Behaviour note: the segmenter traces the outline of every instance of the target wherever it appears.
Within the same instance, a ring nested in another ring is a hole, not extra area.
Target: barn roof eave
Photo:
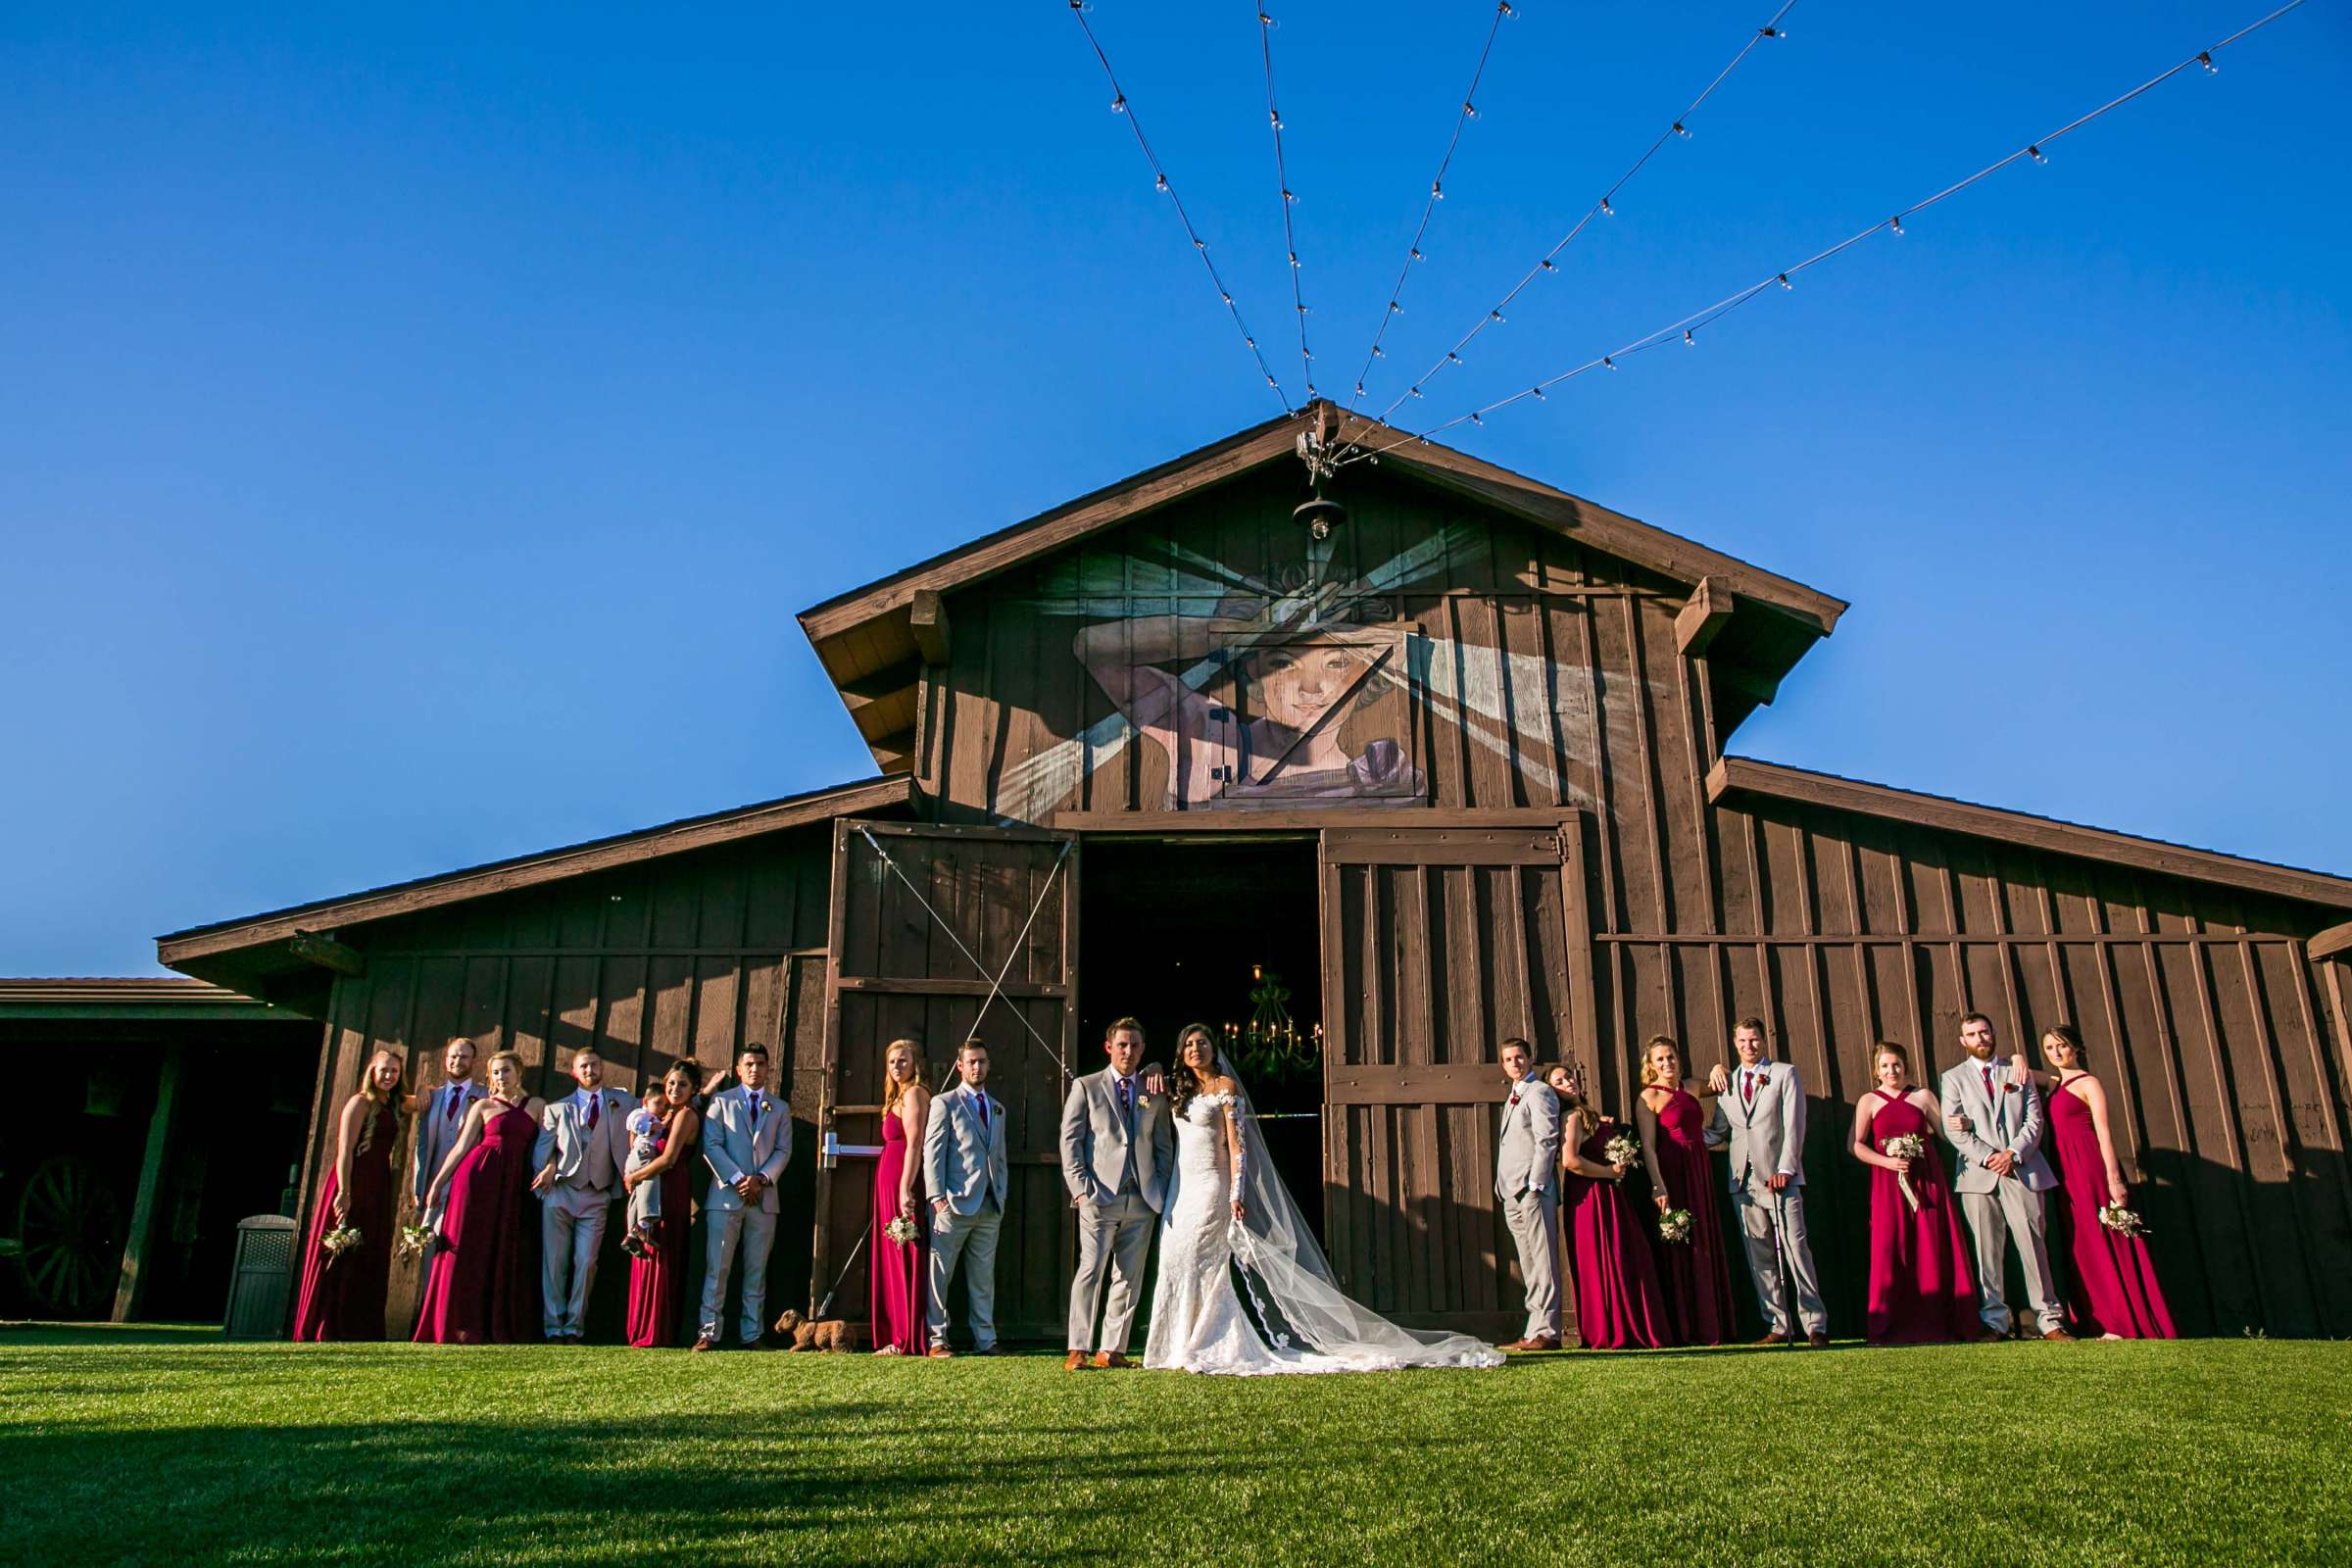
[[[836,786],[556,849],[167,934],[157,938],[159,960],[166,966],[276,1000],[276,990],[264,983],[272,971],[300,971],[303,960],[285,956],[285,944],[300,933],[335,930],[842,816],[903,809],[913,804],[912,778],[900,774]]]
[[[909,619],[917,595],[959,590],[1204,488],[1294,456],[1297,435],[1307,418],[1322,418],[1339,438],[1380,451],[1383,463],[1691,586],[1708,577],[1790,629],[1794,652],[1778,654],[1756,672],[1767,687],[1778,682],[1811,642],[1832,633],[1846,602],[1521,474],[1317,400],[1305,409],[1262,422],[805,610],[798,618],[880,767],[908,766],[919,639]]]
[[[1750,794],[1855,812],[2186,879],[2270,895],[2335,909],[2352,909],[2352,879],[2074,823],[2010,808],[1996,808],[1728,755],[1715,763],[1706,779],[1710,803],[1735,794]]]

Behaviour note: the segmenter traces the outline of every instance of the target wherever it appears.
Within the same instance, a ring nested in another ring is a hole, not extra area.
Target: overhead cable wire
[[[1139,147],[1153,172],[1156,189],[1169,197],[1173,209],[1267,386],[1275,392],[1286,413],[1293,412],[1293,404],[1270,368],[1254,336],[1250,330],[1204,241],[1188,214],[1163,166],[1150,142],[1104,50],[1087,19],[1089,0],[1069,0],[1069,10],[1080,25],[1115,95],[1109,108],[1126,119]]]
[[[1359,403],[1365,394],[1365,379],[1375,362],[1386,357],[1383,342],[1389,325],[1397,312],[1411,267],[1425,259],[1421,247],[1439,200],[1443,199],[1444,181],[1468,121],[1477,117],[1476,96],[1502,23],[1516,14],[1509,0],[1497,0],[1494,17],[1468,88],[1463,95],[1453,127],[1429,189],[1420,218],[1367,353],[1367,357],[1356,377],[1350,404]]]
[[[1556,257],[1578,238],[1596,216],[1615,216],[1614,199],[1669,140],[1690,138],[1689,123],[1702,105],[1713,95],[1760,43],[1787,38],[1780,24],[1797,0],[1785,0],[1771,18],[1746,38],[1738,52],[1574,223],[1565,234],[1419,378],[1382,410],[1379,417],[1385,421],[1406,399],[1423,397],[1425,385],[1449,366],[1462,364],[1460,351],[1491,326],[1504,322],[1503,312],[1538,276],[1557,271]],[[1392,317],[1401,309],[1394,296],[1387,311]]]
[[[1903,220],[1975,185],[2021,160],[2039,166],[2048,162],[2043,149],[2191,69],[2200,68],[2209,74],[2219,72],[2214,56],[2304,5],[2307,0],[2289,2],[2090,111],[2034,139],[1970,174],[1822,250],[1764,276],[1761,280],[1605,354],[1503,398],[1377,448],[1367,449],[1349,441],[1356,448],[1341,461],[1341,466],[1370,460],[1465,423],[1483,425],[1485,416],[1526,400],[1542,401],[1549,388],[1595,369],[1616,369],[1628,357],[1678,339],[1694,347],[1697,331],[1774,289],[1792,290],[1794,277],[1882,232],[1904,236]]]
[[[1298,335],[1299,348],[1306,398],[1310,401],[1317,397],[1306,320],[1310,309],[1302,299],[1301,265],[1297,243],[1292,210],[1298,199],[1287,174],[1283,139],[1284,123],[1278,110],[1270,36],[1277,24],[1261,7],[1255,13],[1259,24],[1267,108],[1277,172],[1286,250]]]

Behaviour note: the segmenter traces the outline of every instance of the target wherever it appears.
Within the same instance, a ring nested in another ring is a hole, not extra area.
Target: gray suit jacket
[[[597,1124],[592,1132],[587,1126],[585,1112],[576,1100],[577,1093],[548,1102],[533,1152],[534,1169],[544,1168],[553,1156],[556,1166],[556,1185],[567,1185],[575,1175],[583,1177],[586,1186],[605,1190],[612,1201],[625,1198],[619,1178],[625,1168],[628,1141],[624,1122],[638,1104],[634,1097],[616,1089],[601,1088]]]
[[[455,1116],[447,1113],[446,1082],[430,1091],[416,1119],[410,1190],[419,1206],[425,1202],[431,1184],[463,1129],[470,1107],[486,1096],[484,1091],[468,1080],[462,1085],[462,1097]]]
[[[1758,1064],[1765,1075],[1756,1086],[1752,1102],[1744,1102],[1740,1084],[1745,1069],[1734,1062],[1726,1091],[1718,1097],[1706,1137],[1710,1146],[1730,1146],[1730,1190],[1745,1191],[1751,1177],[1761,1186],[1774,1174],[1787,1174],[1792,1187],[1805,1184],[1802,1162],[1806,1108],[1799,1071],[1788,1062],[1768,1061]]]
[[[1546,1085],[1532,1077],[1519,1081],[1506,1098],[1497,1138],[1496,1198],[1508,1201],[1526,1193],[1555,1192],[1562,1132],[1562,1113],[1556,1094]]]
[[[1140,1090],[1144,1068],[1138,1068],[1133,1137],[1119,1106],[1114,1073],[1108,1067],[1075,1080],[1065,1101],[1060,1125],[1060,1154],[1065,1184],[1075,1200],[1103,1205],[1115,1201],[1131,1152],[1137,1188],[1151,1209],[1158,1213],[1163,1207],[1168,1175],[1174,1163],[1174,1137],[1167,1093],[1149,1097]]]
[[[947,1199],[956,1214],[968,1215],[979,1211],[992,1193],[1001,1210],[1007,1202],[1009,1187],[1004,1111],[1002,1103],[964,1084],[934,1099],[922,1150],[926,1193],[932,1199]],[[985,1098],[989,1116],[984,1129],[979,1106]]]
[[[789,1161],[792,1138],[792,1121],[789,1103],[770,1090],[758,1091],[763,1106],[754,1131],[752,1091],[737,1085],[711,1098],[706,1110],[702,1138],[705,1159],[714,1176],[705,1206],[721,1212],[745,1208],[745,1201],[732,1185],[748,1173],[758,1173],[766,1184],[759,1200],[760,1212],[773,1214],[779,1210],[775,1185]]]
[[[2031,1086],[2017,1087],[2010,1082],[2011,1058],[1996,1055],[1990,1062],[1993,1094],[1985,1094],[1983,1065],[1970,1058],[1947,1070],[1940,1079],[1940,1102],[1945,1118],[1961,1114],[1972,1124],[1969,1133],[1954,1135],[1947,1124],[1941,1129],[1958,1153],[1958,1170],[1952,1184],[1961,1193],[1988,1193],[1997,1190],[2001,1178],[1984,1165],[1985,1161],[2004,1149],[2017,1154],[2016,1172],[2030,1190],[2040,1192],[2055,1187],[2056,1181],[2039,1149],[2043,1115],[2040,1095]]]

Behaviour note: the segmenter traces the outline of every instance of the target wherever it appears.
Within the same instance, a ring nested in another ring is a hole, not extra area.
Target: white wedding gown
[[[1146,1367],[1235,1375],[1384,1371],[1426,1366],[1498,1366],[1504,1357],[1482,1341],[1456,1335],[1418,1334],[1390,1323],[1343,1297],[1264,1155],[1247,1100],[1228,1093],[1195,1097],[1175,1122],[1177,1162],[1161,1224],[1159,1268],[1144,1358]],[[1234,1182],[1228,1140],[1228,1116],[1244,1129],[1244,1180]],[[1260,1334],[1236,1290],[1233,1264],[1239,1245],[1241,1272],[1267,1332]],[[1237,1225],[1230,1209],[1237,1187],[1244,1192],[1250,1220]]]

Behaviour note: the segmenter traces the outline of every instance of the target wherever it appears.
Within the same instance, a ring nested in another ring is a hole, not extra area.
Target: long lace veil
[[[1467,1335],[1406,1329],[1358,1304],[1342,1292],[1324,1252],[1272,1163],[1246,1084],[1221,1053],[1218,1069],[1234,1082],[1243,1136],[1245,1218],[1229,1231],[1252,1311],[1280,1348],[1314,1351],[1354,1360],[1406,1366],[1490,1365],[1500,1359],[1487,1342]]]

